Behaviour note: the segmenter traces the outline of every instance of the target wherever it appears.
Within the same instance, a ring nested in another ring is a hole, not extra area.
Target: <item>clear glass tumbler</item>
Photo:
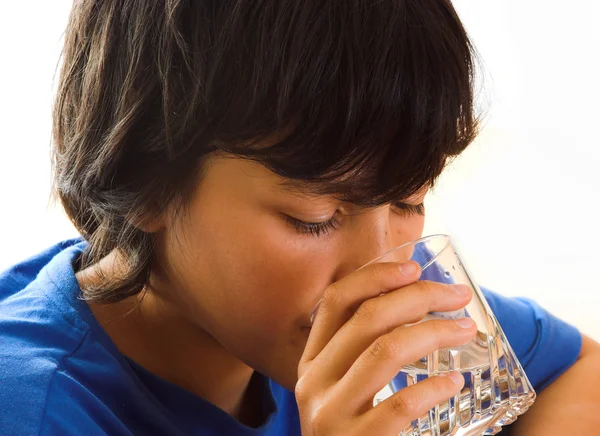
[[[440,349],[403,368],[399,374],[374,399],[375,405],[404,387],[412,385],[429,377],[457,370],[464,375],[465,385],[461,392],[431,409],[428,414],[414,421],[401,432],[398,436],[444,436],[449,435],[468,436],[493,435],[499,432],[502,426],[512,423],[532,405],[536,395],[520,363],[517,359],[486,299],[467,269],[461,257],[447,235],[432,235],[402,245],[373,260],[366,265],[377,262],[397,262],[411,259],[419,263],[423,271],[420,279],[451,284],[457,283],[469,285],[475,291],[472,300],[464,309],[450,312],[431,312],[421,322],[436,318],[454,319],[469,316],[477,323],[478,333],[472,341],[460,347]]]

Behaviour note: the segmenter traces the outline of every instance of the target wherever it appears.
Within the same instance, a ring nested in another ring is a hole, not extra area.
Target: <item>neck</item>
[[[142,299],[136,296],[111,304],[88,303],[96,319],[122,353],[156,375],[189,391],[205,399],[246,425],[253,426],[259,425],[262,418],[260,411],[260,385],[253,376],[254,370],[232,355],[207,332],[179,313],[172,303],[168,302],[151,292],[145,292]],[[77,278],[82,289],[93,280],[95,273],[88,269],[77,273]]]

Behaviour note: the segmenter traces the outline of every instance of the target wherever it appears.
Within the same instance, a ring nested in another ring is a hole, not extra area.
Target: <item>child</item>
[[[419,280],[420,271],[413,261],[360,266],[400,244],[421,237],[424,219],[423,199],[449,160],[463,151],[477,134],[477,117],[473,110],[474,50],[451,4],[445,0],[207,0],[187,1],[83,0],[74,2],[65,39],[64,57],[54,112],[55,190],[82,238],[59,243],[0,275],[0,435],[392,435],[462,388],[463,380],[452,375],[434,377],[403,390],[373,408],[373,397],[403,366],[436,349],[469,342],[477,331],[471,322],[461,329],[453,320],[435,320],[403,328],[431,311],[457,310],[469,303],[472,291]],[[589,385],[597,382],[598,345],[552,315],[532,301],[485,293],[539,397],[530,411],[505,430],[520,434],[590,434],[594,417],[573,415],[575,407],[598,407],[600,400]],[[310,315],[321,300],[313,325]]]

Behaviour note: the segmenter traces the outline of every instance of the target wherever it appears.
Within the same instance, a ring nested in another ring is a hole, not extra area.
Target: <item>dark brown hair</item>
[[[91,265],[115,249],[128,261],[128,272],[118,280],[107,280],[100,287],[83,291],[86,298],[101,302],[117,301],[141,291],[149,275],[153,254],[152,235],[143,231],[144,223],[160,214],[168,204],[183,204],[197,183],[204,157],[218,150],[258,161],[274,172],[317,193],[334,194],[347,201],[368,207],[404,198],[438,178],[448,159],[461,153],[477,134],[477,118],[473,111],[474,49],[451,3],[446,0],[81,0],[74,2],[66,34],[60,78],[54,109],[54,148],[55,188],[65,210],[88,243],[82,266]],[[276,134],[279,139],[266,146],[257,144]]]

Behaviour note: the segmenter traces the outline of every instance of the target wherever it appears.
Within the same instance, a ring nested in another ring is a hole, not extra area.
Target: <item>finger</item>
[[[358,306],[365,300],[404,286],[416,281],[420,275],[420,266],[415,262],[409,261],[403,264],[393,263],[376,263],[356,271],[329,286],[324,294],[312,327],[300,364],[300,369],[304,364],[313,360],[322,350],[340,328],[352,315]]]
[[[466,285],[450,285],[433,282],[421,281],[393,291],[379,297],[372,298],[363,302],[352,316],[339,330],[321,352],[313,361],[317,364],[321,363],[328,372],[321,375],[328,380],[337,380],[341,379],[358,357],[379,337],[384,335],[405,324],[419,322],[428,312],[457,310],[465,306],[472,299],[472,291]]]
[[[468,327],[461,327],[456,321],[439,319],[427,321],[408,327],[400,327],[387,334],[376,339],[358,358],[336,386],[336,395],[340,395],[355,410],[361,410],[366,403],[372,404],[373,396],[391,381],[400,371],[402,367],[413,363],[439,349],[449,347],[457,347],[465,344],[472,340],[477,331],[476,324],[469,318],[465,318],[470,321]]]
[[[361,416],[357,422],[358,426],[368,431],[360,434],[397,434],[414,420],[420,418],[436,405],[459,393],[464,385],[464,378],[459,372],[453,372],[449,374],[430,377],[414,385],[402,389]]]

